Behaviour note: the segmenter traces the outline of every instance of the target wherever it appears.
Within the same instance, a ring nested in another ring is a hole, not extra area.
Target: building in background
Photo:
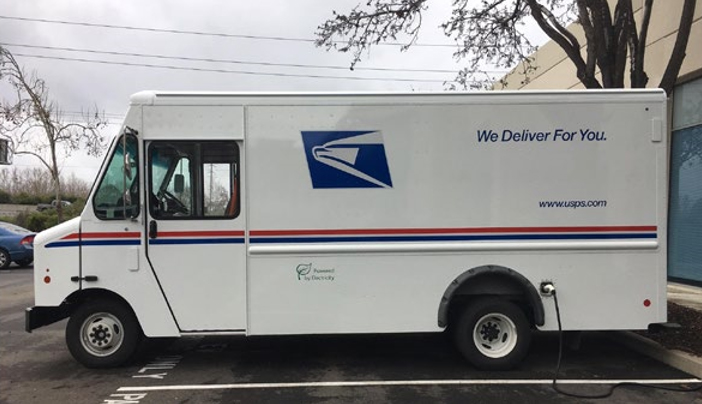
[[[674,91],[669,101],[671,115],[669,130],[670,149],[669,162],[670,186],[669,195],[668,264],[669,279],[702,284],[702,1],[698,0],[685,57]],[[495,88],[512,90],[561,89],[580,89],[585,88],[577,78],[574,66],[559,46],[551,41],[543,46],[533,55],[538,68],[526,84],[516,69],[505,77],[506,84]],[[676,37],[683,0],[667,0],[654,3],[646,46],[645,70],[649,77],[648,87],[657,86],[664,73]],[[568,28],[577,36],[581,44],[585,44],[584,34],[577,23]],[[633,0],[636,21],[641,19],[643,0]]]

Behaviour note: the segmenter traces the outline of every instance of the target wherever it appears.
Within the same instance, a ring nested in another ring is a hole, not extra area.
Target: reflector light
[[[645,307],[649,307],[651,305],[651,301],[649,299],[645,299],[643,303]]]
[[[49,276],[45,276],[44,278],[44,282],[47,284],[49,284],[51,281],[51,277]]]

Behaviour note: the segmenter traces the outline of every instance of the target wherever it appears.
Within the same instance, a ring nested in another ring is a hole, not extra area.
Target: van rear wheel
[[[89,368],[106,368],[120,366],[129,361],[135,354],[143,334],[136,318],[131,309],[124,304],[114,300],[95,300],[83,304],[71,315],[66,330],[66,342],[70,352],[77,361]]]
[[[454,332],[455,342],[459,350],[469,362],[479,369],[488,370],[505,370],[512,369],[520,363],[527,354],[531,340],[531,328],[524,312],[515,304],[504,299],[494,298],[482,298],[467,305],[459,317]]]

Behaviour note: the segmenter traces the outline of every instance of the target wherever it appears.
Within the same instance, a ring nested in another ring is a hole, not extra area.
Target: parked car
[[[49,204],[38,204],[36,209],[41,212],[47,210],[56,208],[58,204],[58,200],[54,200]],[[67,201],[62,201],[60,203],[64,208],[71,205],[71,202]]]
[[[36,234],[22,227],[6,222],[0,222],[0,269],[4,269],[10,266],[13,261],[21,267],[25,267],[31,264],[34,259],[33,244],[34,238]]]

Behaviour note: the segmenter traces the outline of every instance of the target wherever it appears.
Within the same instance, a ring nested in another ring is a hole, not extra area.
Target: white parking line
[[[494,380],[490,379],[478,380],[458,380],[397,380],[379,381],[375,380],[363,381],[300,382],[294,383],[250,383],[228,384],[180,385],[146,386],[136,387],[138,386],[121,387],[116,391],[123,392],[142,392],[188,390],[224,390],[247,389],[281,389],[304,388],[345,387],[403,386],[482,385],[552,385],[552,379],[512,379]],[[558,384],[579,385],[609,385],[621,383],[654,384],[659,385],[681,384],[702,383],[701,379],[694,378],[686,379],[570,379],[558,380]]]

